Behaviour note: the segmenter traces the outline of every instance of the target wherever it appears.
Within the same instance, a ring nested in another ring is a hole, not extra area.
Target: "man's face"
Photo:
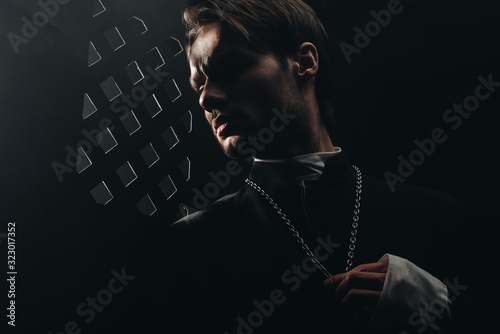
[[[296,83],[292,80],[288,71],[283,69],[278,60],[271,52],[263,54],[253,50],[230,32],[221,34],[220,24],[212,23],[202,27],[199,35],[191,47],[189,58],[191,73],[191,82],[194,88],[200,95],[199,104],[205,111],[205,116],[225,154],[230,157],[235,158],[243,156],[237,148],[244,143],[248,143],[249,136],[255,136],[261,129],[270,127],[271,120],[274,116],[273,109],[283,110],[286,106],[289,113],[294,109],[299,110],[301,105],[296,88]],[[279,146],[288,141],[285,134],[280,133],[273,142],[268,144],[266,148],[258,153],[265,155],[271,155]]]

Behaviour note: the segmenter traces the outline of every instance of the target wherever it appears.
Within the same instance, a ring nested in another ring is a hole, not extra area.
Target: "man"
[[[188,2],[184,15],[188,28],[186,49],[191,72],[191,83],[214,135],[227,156],[234,159],[252,158],[253,162],[248,182],[240,191],[219,200],[206,209],[187,216],[174,224],[154,244],[153,257],[168,258],[163,264],[166,268],[154,290],[160,304],[157,310],[168,330],[185,333],[443,333],[451,327],[450,304],[457,299],[469,300],[467,294],[471,282],[470,269],[462,267],[464,262],[483,260],[471,257],[470,248],[464,249],[461,232],[476,218],[462,203],[443,194],[415,187],[400,186],[393,194],[383,182],[362,174],[358,167],[353,167],[344,152],[332,143],[331,71],[328,50],[328,36],[313,10],[300,0],[201,0]],[[465,312],[457,302],[456,313]]]

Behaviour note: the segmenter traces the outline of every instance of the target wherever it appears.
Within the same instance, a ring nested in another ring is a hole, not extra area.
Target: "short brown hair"
[[[287,57],[295,53],[300,45],[305,42],[312,42],[318,50],[320,61],[320,67],[317,74],[315,91],[320,109],[322,119],[331,137],[333,130],[332,68],[330,54],[330,41],[323,25],[312,8],[301,0],[189,0],[184,10],[184,21],[187,27],[186,40],[186,47],[188,51],[197,38],[201,26],[214,22],[221,22],[223,28],[229,28],[236,32],[258,50],[269,50],[275,54],[283,66],[287,67]]]

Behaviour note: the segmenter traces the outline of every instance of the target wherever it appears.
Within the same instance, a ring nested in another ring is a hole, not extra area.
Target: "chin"
[[[246,141],[244,139],[242,136],[231,136],[226,138],[220,139],[219,137],[219,143],[223,151],[226,156],[232,159],[235,159],[248,158],[248,154],[243,154],[246,152],[240,152],[242,151],[237,148]]]

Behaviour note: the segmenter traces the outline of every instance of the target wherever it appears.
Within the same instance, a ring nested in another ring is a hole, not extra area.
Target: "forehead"
[[[214,22],[210,24],[201,26],[200,30],[194,42],[190,48],[188,57],[191,64],[201,61],[206,60],[214,51],[221,43],[221,29],[220,25]]]
[[[198,71],[201,71],[201,67],[206,67],[212,62],[224,55],[241,53],[250,54],[257,54],[249,44],[229,29],[222,29],[221,24],[216,22],[215,22],[202,26],[196,39],[189,49],[188,59],[190,64],[192,74],[194,74]]]

